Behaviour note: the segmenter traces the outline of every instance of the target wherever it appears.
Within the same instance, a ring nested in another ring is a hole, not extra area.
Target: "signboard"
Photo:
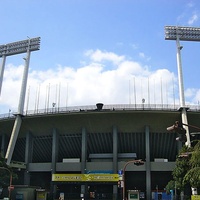
[[[138,194],[130,194],[130,199],[138,199]]]
[[[200,200],[200,195],[192,195],[191,198],[191,200]]]
[[[119,180],[119,175],[117,174],[52,174],[52,181],[69,182],[118,182]]]
[[[140,196],[139,198],[139,191],[137,190],[128,190],[128,200],[139,200]]]
[[[37,192],[37,200],[46,200],[46,192]]]

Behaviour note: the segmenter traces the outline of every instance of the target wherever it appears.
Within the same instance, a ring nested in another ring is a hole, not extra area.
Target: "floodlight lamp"
[[[177,132],[176,133],[185,135],[186,134],[186,130],[182,127],[183,124],[178,121],[175,121],[175,124],[169,127],[167,127],[167,131],[173,132]]]
[[[31,51],[35,51],[40,49],[40,37],[36,37],[38,38],[34,38],[20,41],[6,44],[4,45],[0,45],[0,57],[4,56],[8,56],[18,54],[27,52],[27,50]]]
[[[140,160],[138,160],[134,162],[135,163],[133,164],[137,166],[144,165],[144,161]]]
[[[196,27],[187,27],[171,26],[165,26],[165,39],[168,40],[177,40],[177,39],[185,41],[200,41],[200,28]]]

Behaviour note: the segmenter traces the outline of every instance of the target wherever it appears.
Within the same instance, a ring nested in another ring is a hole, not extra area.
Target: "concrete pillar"
[[[22,119],[21,115],[18,114],[16,117],[15,121],[11,135],[7,150],[6,155],[5,157],[7,161],[7,165],[11,165],[10,164],[12,157],[15,146],[17,140],[21,125],[22,121]]]
[[[55,173],[56,173],[56,164],[58,160],[58,156],[59,144],[59,135],[56,130],[57,129],[53,129],[52,136],[52,156],[51,171],[51,175]],[[56,199],[56,191],[57,185],[52,183],[51,181],[51,185],[50,198],[52,199]]]
[[[31,133],[32,132],[27,132],[26,137],[25,155],[25,157],[26,171],[24,173],[24,184],[26,185],[30,185],[30,178],[29,167],[29,163],[33,162],[32,161],[33,153],[33,137]]]
[[[113,172],[114,174],[118,173],[118,137],[117,128],[115,125],[113,128]],[[113,200],[117,200],[118,190],[118,185],[113,185]]]
[[[6,57],[4,54],[2,57],[2,63],[0,69],[0,96],[1,94],[2,85],[3,79],[4,69],[5,67]]]
[[[146,148],[146,161],[145,166],[146,164],[146,200],[151,200],[151,170],[150,155],[150,139],[149,126],[147,126],[146,125],[145,130],[146,146],[145,144]]]
[[[82,149],[81,154],[81,173],[83,174],[85,173],[87,169],[86,170],[87,154],[87,133],[85,128],[82,128],[82,144],[81,151]],[[86,198],[87,194],[87,184],[85,183],[86,184],[82,184],[81,187],[81,195],[80,193],[81,197],[83,197],[84,199],[88,199]]]
[[[2,137],[1,146],[1,150],[0,150],[3,157],[5,157],[7,147],[8,143],[8,136],[5,134],[3,134]]]

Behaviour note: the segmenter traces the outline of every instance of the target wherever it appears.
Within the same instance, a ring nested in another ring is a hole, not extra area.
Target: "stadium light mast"
[[[25,99],[26,90],[28,75],[30,56],[31,51],[35,51],[40,49],[40,37],[36,37],[38,38],[29,38],[29,39],[11,43],[3,45],[0,45],[0,57],[2,57],[3,58],[2,65],[0,69],[0,93],[1,91],[3,76],[5,65],[6,56],[9,56],[23,53],[27,53],[26,58],[24,58],[25,62],[24,70],[23,74],[22,81],[20,96],[18,108],[18,112],[17,112],[15,121],[13,129],[11,135],[10,139],[5,158],[7,159],[7,165],[9,165],[11,160],[12,156],[15,146],[19,131],[21,126]]]
[[[2,63],[0,68],[0,95],[1,95],[2,82],[3,82],[4,67],[5,68],[6,56],[5,55],[2,55]],[[0,47],[1,48],[1,47]],[[1,50],[1,49],[0,50]]]
[[[189,27],[169,26],[165,26],[165,40],[176,40],[177,54],[177,62],[178,74],[179,88],[180,106],[182,117],[182,123],[184,124],[188,124],[187,115],[186,110],[187,112],[187,109],[185,105],[184,88],[183,81],[182,64],[181,61],[181,49],[184,47],[180,46],[180,41],[200,41],[200,28],[193,27]],[[189,130],[188,126],[183,127],[186,129],[186,134],[187,140],[186,145],[190,147],[191,146]]]
[[[3,79],[4,69],[5,67],[6,57],[9,56],[24,53],[26,53],[28,48],[29,48],[30,51],[34,51],[39,50],[40,46],[40,37],[36,37],[38,38],[33,38],[25,40],[15,42],[2,45],[0,45],[0,59],[2,56],[2,62],[0,68],[0,93],[1,95],[1,91]]]

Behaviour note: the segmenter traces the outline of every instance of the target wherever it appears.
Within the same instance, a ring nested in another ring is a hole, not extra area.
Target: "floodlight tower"
[[[10,56],[16,54],[27,53],[26,58],[24,58],[25,62],[24,70],[23,74],[22,81],[20,96],[18,107],[18,112],[17,112],[15,121],[13,129],[11,135],[10,139],[5,158],[7,159],[7,163],[9,166],[12,156],[15,146],[19,131],[21,126],[25,99],[26,90],[28,75],[29,64],[30,58],[30,53],[33,51],[39,50],[40,48],[40,37],[36,37],[38,38],[29,38],[29,39],[16,42],[10,43],[4,45],[0,45],[0,57],[2,57],[2,64],[0,70],[0,93],[1,91],[2,83],[4,70],[5,66],[6,56]]]
[[[2,56],[2,62],[0,68],[0,93],[1,95],[1,91],[3,79],[4,69],[5,67],[6,57],[9,56],[24,53],[25,53],[29,50],[30,51],[35,51],[40,49],[40,37],[36,37],[38,38],[33,38],[25,40],[15,42],[6,44],[0,45],[0,59]]]
[[[179,87],[180,107],[182,119],[182,123],[184,124],[188,124],[187,117],[187,108],[185,105],[184,91],[183,78],[182,70],[181,55],[181,49],[184,47],[180,46],[180,40],[183,41],[200,41],[200,28],[193,27],[189,27],[169,26],[165,26],[165,39],[168,40],[176,40],[177,54],[177,61],[178,75]],[[186,145],[190,147],[191,146],[189,130],[188,126],[184,126],[184,127],[186,130],[186,134],[187,140]]]

